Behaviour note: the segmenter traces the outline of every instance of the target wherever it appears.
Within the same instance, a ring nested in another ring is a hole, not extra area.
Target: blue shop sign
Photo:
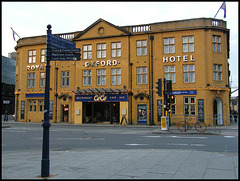
[[[75,95],[75,101],[86,102],[113,102],[124,101],[128,101],[128,95],[126,94],[97,94],[95,95]]]
[[[197,95],[197,90],[185,90],[183,91],[172,91],[172,95]]]
[[[26,94],[26,97],[44,97],[45,94],[43,93],[33,93],[29,94]]]

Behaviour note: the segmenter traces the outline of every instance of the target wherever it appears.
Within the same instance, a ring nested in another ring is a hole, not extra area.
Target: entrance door
[[[69,117],[69,105],[61,105],[61,122],[68,122],[69,120],[68,121]]]
[[[213,104],[213,113],[214,125],[223,125],[223,117],[222,106],[222,102],[219,98],[215,98]]]

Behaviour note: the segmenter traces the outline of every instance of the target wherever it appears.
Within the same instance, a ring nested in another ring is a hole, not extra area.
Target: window
[[[183,69],[184,83],[194,83],[195,81],[195,65],[183,65]]]
[[[137,56],[147,55],[147,41],[145,40],[141,40],[143,41],[137,41]]]
[[[195,97],[184,97],[184,114],[187,115],[195,115],[196,113],[196,104]]]
[[[106,44],[97,44],[97,58],[106,58]]]
[[[70,72],[68,71],[62,71],[62,87],[68,87],[70,84]]]
[[[147,67],[138,67],[137,70],[137,84],[147,84]]]
[[[45,73],[42,73],[41,71],[40,76],[40,87],[45,87]]]
[[[106,85],[106,69],[98,69],[97,72],[97,85]]]
[[[90,86],[92,83],[92,71],[90,70],[83,70],[83,86]]]
[[[46,62],[46,49],[41,49],[41,62]]]
[[[36,50],[29,50],[28,53],[28,63],[36,63]]]
[[[39,112],[43,112],[44,108],[44,100],[39,100]]]
[[[217,80],[222,81],[222,65],[214,64],[213,70],[214,68],[213,72],[214,70],[214,80],[217,81]]]
[[[213,51],[215,52],[218,51],[216,52],[221,52],[221,36],[217,36],[213,35],[212,37],[213,47]]]
[[[171,114],[176,114],[176,98],[175,96],[173,102],[171,102]]]
[[[183,52],[194,52],[194,36],[186,36],[182,37],[183,48]]]
[[[92,59],[92,45],[83,45],[83,59]]]
[[[111,46],[112,48],[112,57],[121,57],[121,42],[114,42],[110,45],[113,45]]]
[[[36,112],[36,100],[29,100],[29,112]]]
[[[34,88],[35,86],[35,73],[28,73],[28,88]]]
[[[121,69],[119,68],[115,69],[111,69],[111,73],[112,85],[121,85]]]
[[[164,66],[165,79],[168,80],[172,80],[172,83],[175,83],[176,82],[175,75],[175,66]]]
[[[173,38],[164,38],[164,53],[166,54],[171,53],[175,53],[175,38],[171,37]]]

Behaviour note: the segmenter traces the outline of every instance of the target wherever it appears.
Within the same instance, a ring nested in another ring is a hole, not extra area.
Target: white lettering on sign
[[[42,66],[44,65],[30,65],[32,66],[27,66],[27,71],[41,70],[44,70],[44,67],[47,65]]]
[[[118,62],[116,61],[118,60],[111,60],[113,61],[109,60],[105,61],[104,60],[102,61],[96,61],[86,62],[84,66],[87,67],[93,67],[97,66],[98,67],[100,65],[104,67],[105,66],[116,66]]]
[[[180,56],[175,56],[177,57],[173,56],[169,57],[171,58],[167,57],[163,57],[163,63],[167,62],[168,64],[169,61],[173,63],[177,60],[179,63],[181,60],[181,59],[185,62],[191,61],[195,61],[195,58],[194,60],[193,55],[190,55],[190,57],[187,55],[182,56],[184,57]]]

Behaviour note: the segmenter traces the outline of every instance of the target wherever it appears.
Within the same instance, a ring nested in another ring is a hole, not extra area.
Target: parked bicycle
[[[186,132],[187,130],[195,125],[195,129],[199,132],[205,132],[206,128],[207,130],[207,125],[203,122],[202,122],[197,119],[196,120],[190,127],[190,124],[191,118],[187,119],[185,120],[187,121],[180,121],[177,125],[178,130],[182,132]]]

